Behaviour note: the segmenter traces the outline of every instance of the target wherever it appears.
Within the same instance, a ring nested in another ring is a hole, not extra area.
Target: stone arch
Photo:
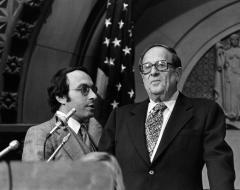
[[[136,70],[138,65],[137,61],[140,54],[147,45],[154,43],[163,43],[173,47],[177,50],[178,54],[181,58],[183,65],[183,71],[182,78],[179,84],[179,89],[182,90],[187,79],[192,70],[199,60],[212,46],[223,38],[232,33],[240,29],[240,16],[239,12],[240,8],[240,2],[235,0],[228,1],[211,1],[204,4],[198,7],[187,12],[176,18],[161,26],[150,34],[147,37],[137,44],[136,48],[135,59],[135,64]],[[142,85],[138,85],[136,90],[138,95],[136,101],[140,101],[146,97],[146,93],[141,90],[140,87]],[[136,80],[138,84],[141,83],[141,78],[139,74],[136,74]]]

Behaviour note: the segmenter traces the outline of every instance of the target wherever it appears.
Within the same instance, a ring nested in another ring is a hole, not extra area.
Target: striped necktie
[[[87,125],[82,123],[81,125],[78,133],[80,136],[85,145],[88,147],[91,152],[93,151],[97,151],[96,147],[93,142],[89,134],[87,129]]]

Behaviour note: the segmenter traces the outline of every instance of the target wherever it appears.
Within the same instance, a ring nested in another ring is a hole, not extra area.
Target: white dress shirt
[[[77,134],[78,134],[80,127],[81,126],[79,122],[71,117],[70,117],[67,122],[68,126]],[[66,117],[66,114],[60,111],[58,111],[57,110],[56,115],[62,117],[60,116]]]
[[[162,138],[162,136],[166,127],[166,125],[172,112],[176,102],[176,100],[179,94],[179,91],[176,91],[168,101],[163,101],[163,103],[168,107],[164,110],[163,115],[163,121],[162,126],[159,137],[158,138],[156,145],[154,148],[152,155],[150,159],[151,163],[152,162],[157,150],[159,145]],[[158,102],[154,102],[154,101],[150,99],[150,101],[148,105],[147,118],[150,113],[155,106]]]

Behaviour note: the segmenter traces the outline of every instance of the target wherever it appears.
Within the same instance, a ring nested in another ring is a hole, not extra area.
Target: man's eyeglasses
[[[139,68],[141,73],[143,74],[147,74],[151,72],[152,67],[155,66],[155,68],[159,71],[168,71],[169,65],[174,66],[174,64],[173,63],[169,63],[165,60],[159,60],[154,63],[148,62],[141,64],[139,64]]]
[[[83,96],[87,96],[89,94],[90,90],[90,89],[96,94],[98,89],[97,88],[96,86],[90,86],[86,84],[81,84],[78,88],[74,89],[68,89],[71,90],[80,91]]]

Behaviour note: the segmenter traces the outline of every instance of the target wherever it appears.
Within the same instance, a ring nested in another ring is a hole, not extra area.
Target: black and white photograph
[[[240,190],[240,0],[50,0],[0,0],[0,190]]]

